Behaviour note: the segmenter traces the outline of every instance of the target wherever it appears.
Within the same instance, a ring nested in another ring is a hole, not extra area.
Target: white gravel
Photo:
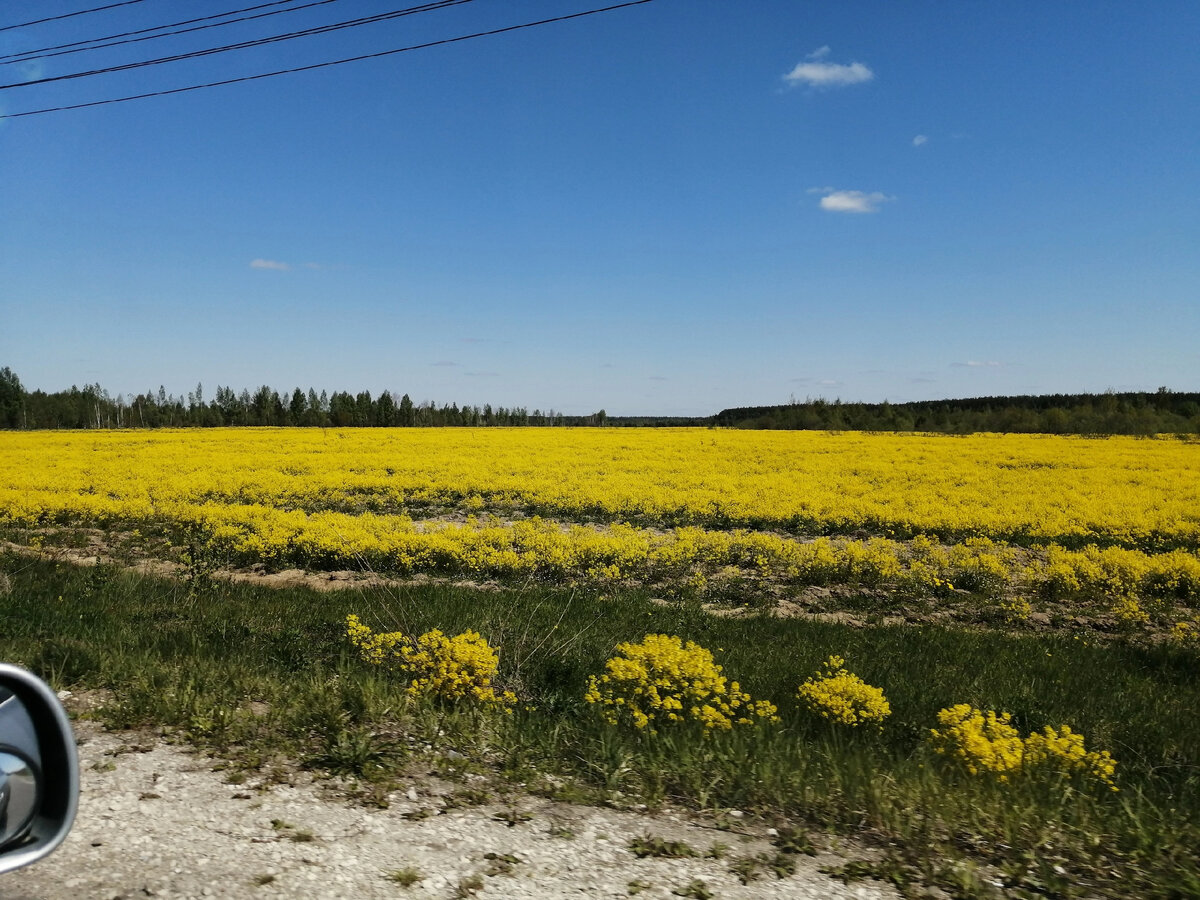
[[[706,896],[686,888],[699,880],[713,898],[895,898],[895,892],[874,881],[846,885],[818,872],[818,866],[845,862],[833,853],[796,857],[796,873],[781,880],[768,873],[744,886],[729,870],[729,860],[771,849],[765,830],[725,831],[687,820],[680,814],[650,814],[549,802],[534,796],[520,797],[516,806],[531,817],[511,827],[493,817],[512,804],[441,810],[446,784],[419,778],[391,796],[389,809],[364,808],[333,796],[326,786],[301,773],[291,785],[228,784],[211,759],[143,734],[107,733],[85,721],[78,726],[83,784],[79,815],[67,841],[55,854],[28,868],[0,876],[0,896],[9,900],[62,900],[231,897],[264,898],[449,898],[467,896],[468,881],[477,876],[482,886],[473,893],[499,898],[638,897]],[[728,846],[725,859],[638,859],[627,846],[642,834],[686,843],[702,854],[718,842]],[[407,888],[387,878],[388,872],[412,866],[423,878]],[[430,809],[428,819],[406,819],[403,813]]]

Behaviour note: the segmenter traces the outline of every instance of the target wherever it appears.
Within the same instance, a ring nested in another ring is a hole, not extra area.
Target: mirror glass
[[[38,809],[39,795],[39,785],[35,771],[26,759],[16,753],[0,751],[0,847],[4,847],[23,837],[31,824]]]

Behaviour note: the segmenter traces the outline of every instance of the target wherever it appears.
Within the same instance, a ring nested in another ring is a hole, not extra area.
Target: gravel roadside
[[[758,878],[744,885],[730,869],[730,861],[772,850],[765,829],[719,830],[673,813],[651,814],[552,802],[530,795],[518,801],[519,816],[505,815],[511,804],[444,809],[445,782],[418,779],[392,796],[389,809],[364,808],[340,798],[306,774],[265,789],[227,783],[210,758],[144,734],[106,732],[93,722],[77,722],[82,779],[79,816],[65,844],[45,861],[0,877],[0,897],[9,900],[70,900],[156,898],[451,898],[477,895],[510,898],[622,897],[807,898],[883,900],[897,895],[879,882],[842,883],[818,871],[818,867],[846,861],[833,853],[795,857],[795,873],[781,878],[760,868]],[[628,849],[630,842],[645,835],[686,844],[701,854],[722,843],[721,858],[639,858]],[[407,886],[387,877],[400,869],[420,879]]]

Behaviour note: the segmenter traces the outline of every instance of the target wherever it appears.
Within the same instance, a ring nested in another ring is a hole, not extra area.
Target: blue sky
[[[0,357],[32,390],[99,382],[112,392],[258,387],[406,392],[421,400],[621,414],[700,414],[809,396],[874,401],[1007,394],[1200,388],[1200,5],[1196,2],[827,3],[784,0],[656,0],[624,10],[331,68],[165,97],[0,121]],[[303,11],[162,40],[0,66],[1,114],[86,102],[370,53],[594,8],[581,0],[476,1],[392,21],[218,56],[54,83],[25,82],[400,9],[386,0],[340,0]],[[118,9],[0,32],[0,56],[257,4],[144,0]],[[4,3],[0,26],[103,4],[98,0]]]

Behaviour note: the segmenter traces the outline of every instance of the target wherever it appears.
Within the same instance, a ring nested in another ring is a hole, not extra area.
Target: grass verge
[[[1,658],[28,666],[60,688],[106,688],[115,698],[102,714],[112,727],[163,726],[250,769],[286,759],[360,780],[384,803],[387,787],[414,754],[440,756],[448,768],[483,766],[562,796],[623,798],[631,803],[675,802],[713,810],[737,808],[778,821],[877,838],[885,849],[882,859],[838,876],[885,878],[911,892],[934,883],[960,896],[985,896],[1002,887],[1011,895],[1184,897],[1200,895],[1200,724],[1196,650],[1166,645],[1096,644],[1071,634],[1019,635],[936,627],[867,627],[757,616],[723,620],[690,605],[661,606],[635,591],[616,594],[543,588],[485,593],[442,585],[332,594],[225,583],[160,579],[103,566],[92,568],[0,555]],[[705,646],[752,695],[778,704],[781,724],[705,736],[685,728],[631,733],[603,724],[581,700],[589,675],[600,671],[615,645],[649,633],[671,633]],[[1059,781],[996,782],[957,771],[929,751],[925,739],[939,709],[957,702],[1011,712],[1023,733],[1064,722],[1118,759],[1119,794]],[[345,638],[345,616],[353,612],[380,629],[478,631],[501,651],[500,679],[522,699],[510,717],[418,703],[383,672],[360,661]],[[893,712],[881,734],[839,730],[799,709],[794,691],[832,653],[843,655],[857,674],[886,691]]]

